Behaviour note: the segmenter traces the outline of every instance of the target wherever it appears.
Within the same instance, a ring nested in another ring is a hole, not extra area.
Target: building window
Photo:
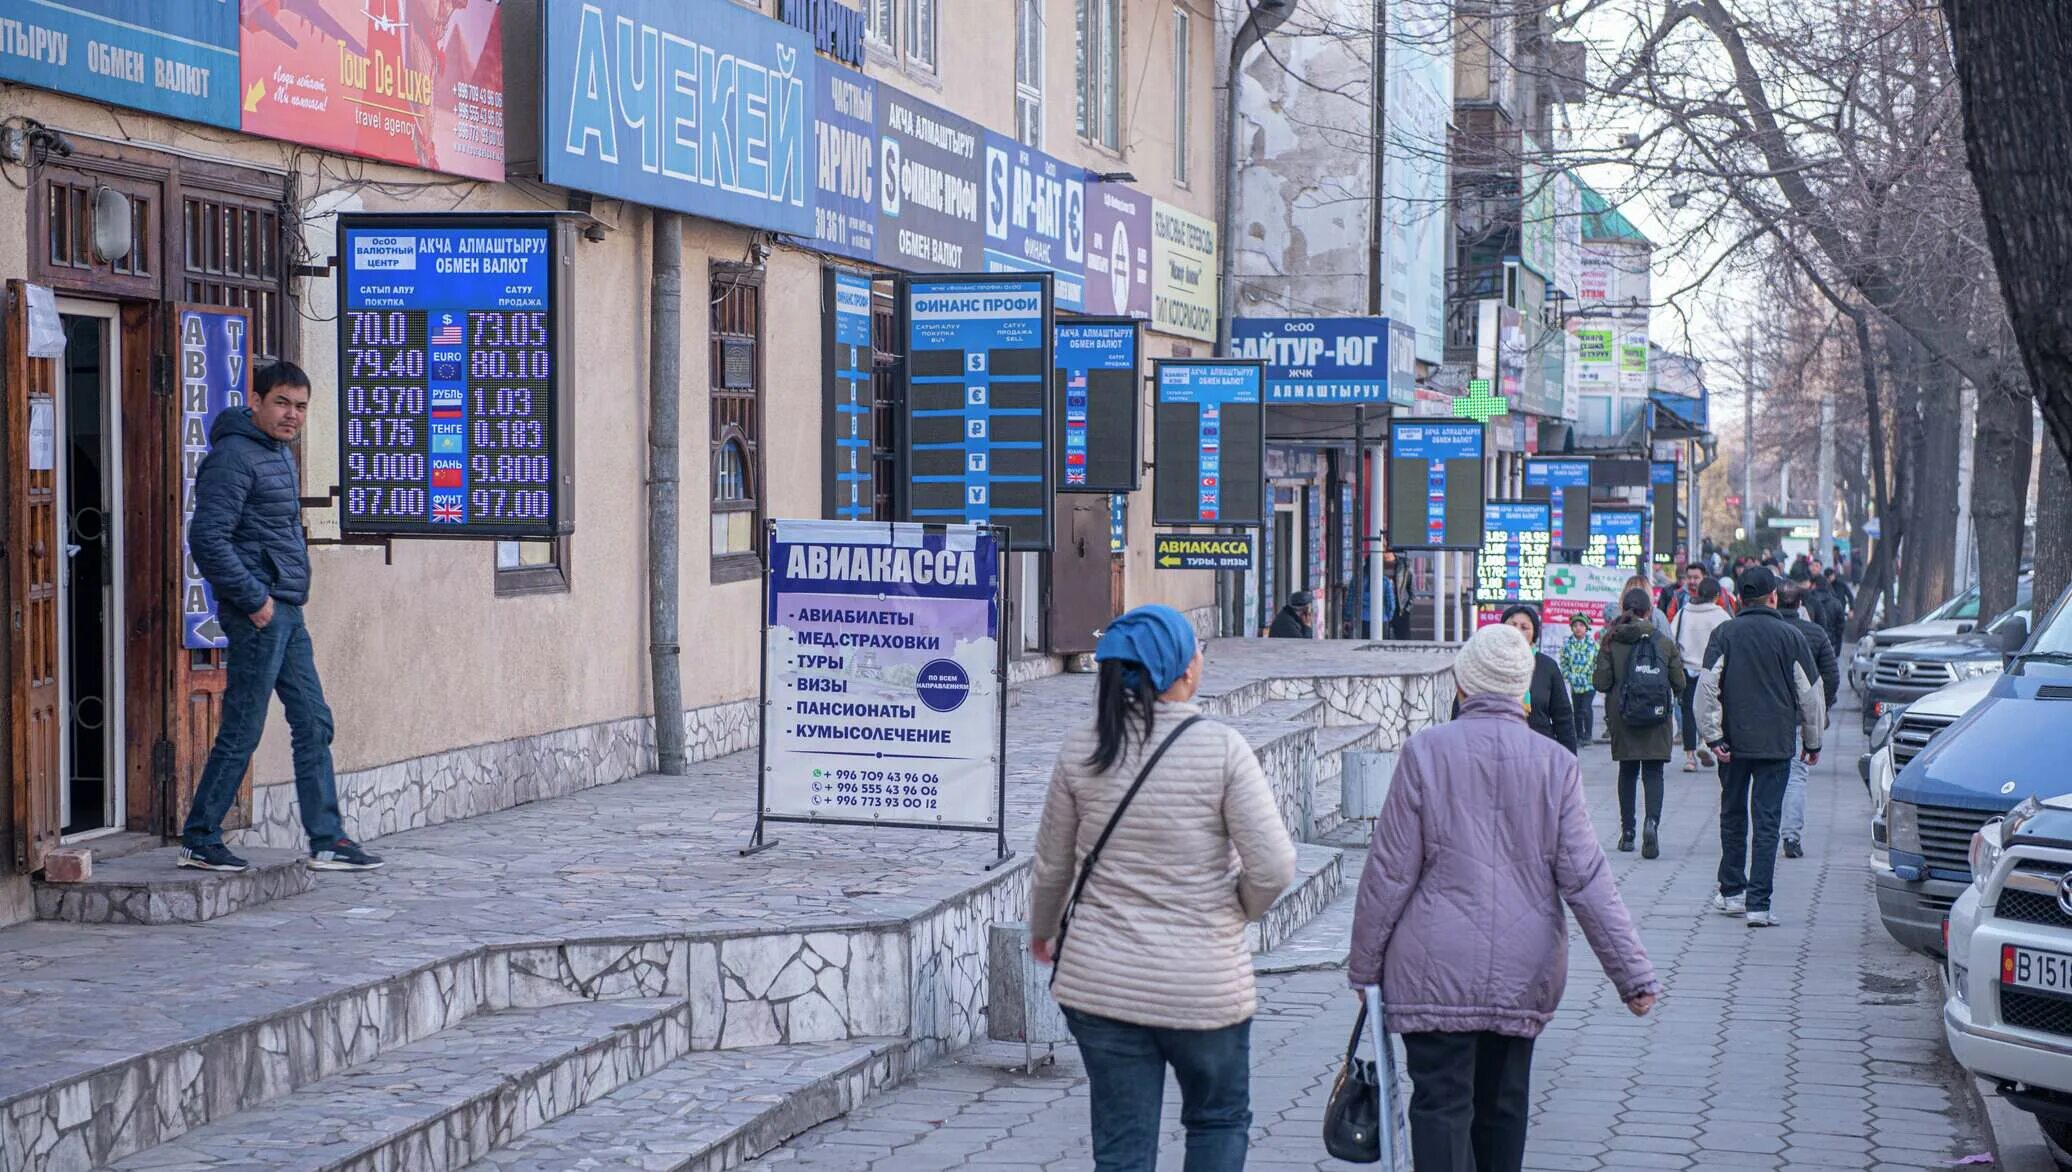
[[[1601,394],[1583,394],[1579,399],[1581,435],[1601,437],[1613,435],[1613,396]]]
[[[1016,129],[1018,142],[1040,149],[1043,143],[1044,41],[1043,0],[1017,0],[1016,81]]]
[[[1077,66],[1076,124],[1080,137],[1111,149],[1119,149],[1119,92],[1121,81],[1121,27],[1120,0],[1076,0]]]
[[[510,596],[565,592],[570,588],[567,573],[567,538],[496,542],[494,547],[495,593],[500,596]]]
[[[762,274],[759,270],[716,267],[711,288],[710,344],[712,581],[737,581],[755,576],[761,569],[758,535],[763,477],[759,441],[761,428],[760,391],[763,367],[760,343]]]
[[[933,72],[937,69],[937,0],[907,0],[906,52],[909,64]]]
[[[1185,9],[1176,7],[1174,11],[1173,62],[1174,142],[1174,177],[1177,184],[1184,186],[1190,182],[1191,96],[1191,14]]]
[[[895,0],[865,0],[866,38],[872,44],[888,53],[894,50],[896,21]]]

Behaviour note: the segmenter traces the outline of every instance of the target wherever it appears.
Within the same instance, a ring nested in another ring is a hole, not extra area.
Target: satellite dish
[[[134,244],[134,225],[130,200],[125,194],[108,187],[96,187],[94,194],[93,243],[96,255],[104,262],[117,262],[128,256]]]

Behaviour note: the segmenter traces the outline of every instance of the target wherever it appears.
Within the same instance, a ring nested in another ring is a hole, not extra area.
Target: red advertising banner
[[[241,128],[247,132],[344,153],[490,181],[504,179],[504,107],[499,0],[241,0]]]

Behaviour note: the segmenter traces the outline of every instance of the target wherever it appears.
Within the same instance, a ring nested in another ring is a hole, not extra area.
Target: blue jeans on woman
[[[1241,1172],[1245,1164],[1252,1117],[1249,1107],[1249,1056],[1250,1020],[1215,1030],[1189,1030],[1148,1027],[1065,1008],[1063,1013],[1079,1047],[1089,1080],[1092,1141],[1096,1172],[1156,1172],[1166,1071],[1170,1066],[1182,1092],[1181,1120],[1186,1132],[1184,1172]]]

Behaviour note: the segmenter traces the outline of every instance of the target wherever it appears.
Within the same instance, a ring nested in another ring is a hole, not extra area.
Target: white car
[[[2072,794],[2043,800],[2028,799],[1974,834],[1970,856],[1973,881],[1952,908],[1947,923],[1945,1030],[1950,1051],[1969,1072],[1993,1081],[2002,1097],[2035,1116],[2059,1163],[2072,1168]]]

